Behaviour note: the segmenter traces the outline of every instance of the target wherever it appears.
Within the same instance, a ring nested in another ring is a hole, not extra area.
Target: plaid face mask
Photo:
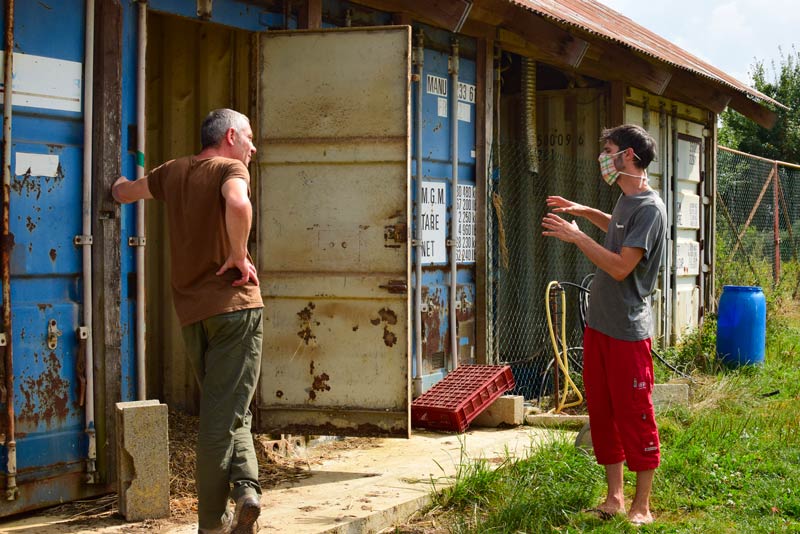
[[[600,165],[600,171],[605,182],[610,186],[612,186],[621,174],[641,178],[640,185],[648,180],[646,171],[645,170],[641,176],[637,176],[617,170],[614,164],[614,158],[625,151],[622,150],[612,154],[602,153],[598,156],[598,161]],[[638,155],[637,156],[634,151],[634,157],[640,159]]]
[[[620,151],[614,154],[602,153],[598,156],[598,158],[601,173],[604,180],[609,186],[613,185],[619,176],[620,172],[616,168],[614,164],[614,158],[625,151]]]

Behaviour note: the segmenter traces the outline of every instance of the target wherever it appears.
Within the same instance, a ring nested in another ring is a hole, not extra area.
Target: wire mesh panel
[[[596,160],[572,159],[555,154],[539,153],[538,170],[531,163],[528,150],[524,143],[502,143],[494,147],[492,177],[489,187],[487,203],[488,227],[492,233],[489,245],[491,308],[490,334],[493,362],[510,364],[516,383],[515,393],[537,400],[551,392],[553,350],[546,317],[547,308],[546,287],[553,280],[579,284],[596,269],[573,244],[542,236],[541,220],[547,211],[546,196],[557,195],[610,213],[618,192],[602,183]],[[567,296],[566,317],[567,343],[572,349],[569,357],[578,367],[581,363],[582,329],[579,313],[579,290],[566,286]],[[582,230],[601,243],[605,234],[583,218],[577,221]]]
[[[716,234],[717,244],[716,263],[717,291],[721,292],[723,285],[745,285],[774,286],[780,283],[792,289],[797,297],[798,275],[798,249],[800,245],[800,210],[797,200],[800,196],[800,169],[793,166],[752,156],[720,147],[717,156],[717,223]]]

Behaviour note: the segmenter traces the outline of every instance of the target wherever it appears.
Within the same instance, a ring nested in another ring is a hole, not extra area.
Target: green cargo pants
[[[199,525],[200,529],[214,529],[220,527],[223,516],[226,512],[229,497],[235,500],[249,493],[260,497],[261,491],[258,481],[258,466],[251,433],[251,416],[249,406],[255,392],[260,371],[263,329],[261,307],[220,314],[184,327],[182,331],[188,357],[201,389],[196,473]]]

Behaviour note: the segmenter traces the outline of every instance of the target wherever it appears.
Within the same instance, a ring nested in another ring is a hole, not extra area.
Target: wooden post
[[[322,26],[322,0],[305,0],[300,10],[298,25],[300,29],[320,29]]]
[[[488,164],[491,151],[493,104],[494,41],[482,38],[477,41],[477,58],[476,133],[476,211],[477,215],[476,226],[476,275],[475,320],[476,334],[475,338],[476,348],[476,364],[490,364],[492,356],[488,340],[492,336],[487,336],[488,329],[492,327],[488,313],[487,299],[492,297],[486,292],[491,290],[488,283],[489,269],[486,244],[487,238],[487,198],[489,185]]]
[[[122,8],[119,0],[100,0],[96,4],[95,31],[93,137],[85,141],[93,143],[92,182],[93,193],[92,208],[93,229],[92,282],[93,325],[93,339],[97,440],[97,467],[102,481],[110,485],[116,478],[115,404],[121,400],[121,247],[120,206],[110,197],[111,185],[121,175],[122,93]]]

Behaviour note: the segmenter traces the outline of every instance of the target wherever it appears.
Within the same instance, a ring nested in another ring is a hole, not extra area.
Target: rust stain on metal
[[[387,308],[382,308],[379,313],[381,320],[385,322],[390,325],[394,325],[397,324],[397,317],[396,313],[392,310]]]
[[[285,393],[281,390],[277,390],[276,393],[276,397],[278,398],[282,398],[284,394]]]
[[[384,342],[386,346],[391,347],[395,345],[397,341],[397,336],[393,332],[389,331],[387,326],[384,326],[384,332],[383,336]]]
[[[372,319],[370,321],[372,325],[377,326],[381,321],[380,317]]]
[[[359,329],[359,325],[354,325],[352,328],[352,329],[354,332],[358,330]]]
[[[313,302],[309,302],[307,306],[297,314],[300,320],[300,329],[297,334],[308,346],[314,340],[316,340],[316,336],[313,333],[311,326],[315,306]],[[319,322],[314,323],[318,326]]]
[[[37,220],[34,222],[32,218],[29,216],[26,217],[26,222],[25,224],[27,229],[32,233],[36,229],[37,223],[41,220],[37,216]]]
[[[424,357],[429,358],[435,354],[443,352],[445,348],[443,344],[445,340],[449,340],[447,335],[443,336],[441,330],[443,322],[447,324],[445,320],[446,307],[445,305],[441,287],[436,287],[432,292],[429,286],[422,286],[422,298],[423,302],[427,303],[427,312],[422,314],[424,349]]]
[[[29,198],[33,194],[38,201],[41,195],[41,181],[31,176],[29,168],[26,173],[22,175],[15,175],[11,181],[11,189],[21,195],[24,190]]]
[[[49,252],[49,255],[52,261],[55,262],[57,258],[57,253],[55,249],[51,248]]]
[[[321,375],[315,376],[312,385],[312,390],[317,391],[328,391],[331,389],[327,382],[330,378],[326,373],[322,373]]]
[[[61,376],[61,362],[53,351],[45,358],[46,369],[37,377],[29,376],[21,380],[20,390],[24,398],[24,402],[21,410],[18,415],[19,419],[30,421],[34,426],[43,421],[49,424],[55,419],[64,420],[69,414],[69,382]]]
[[[43,312],[50,308],[52,308],[52,304],[48,303],[38,303],[37,306],[38,309]]]
[[[310,374],[313,375],[315,370],[315,364],[313,360],[310,363]]]

